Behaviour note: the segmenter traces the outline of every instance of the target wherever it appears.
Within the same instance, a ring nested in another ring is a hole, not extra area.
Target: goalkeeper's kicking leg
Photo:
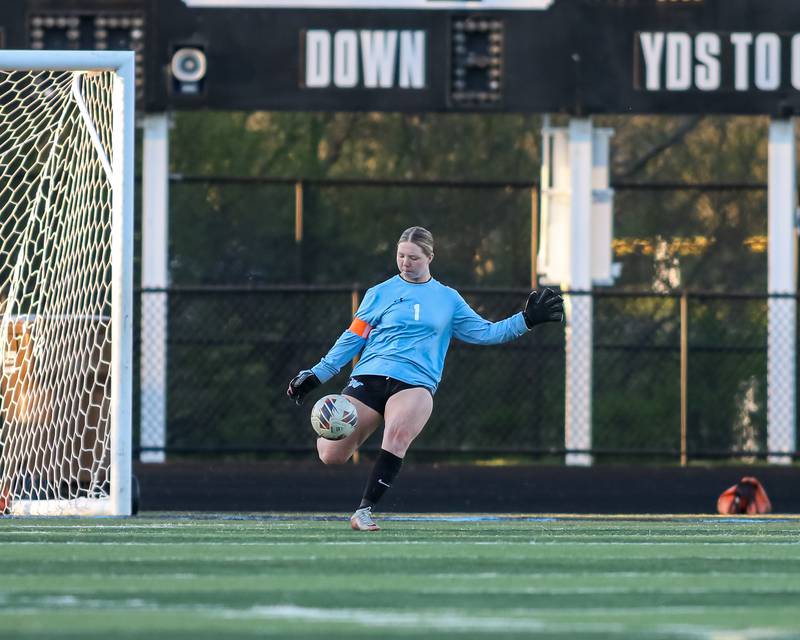
[[[431,415],[433,403],[430,391],[421,387],[413,387],[397,391],[386,400],[383,415],[385,425],[381,449],[365,486],[360,504],[351,518],[351,527],[356,530],[373,531],[380,530],[372,518],[372,509],[391,485],[399,472],[404,457],[410,445],[422,430]],[[317,449],[321,461],[327,464],[343,464],[349,460],[357,448],[376,430],[381,420],[381,413],[349,394],[344,394],[356,407],[358,414],[358,425],[354,433],[342,440],[332,441],[321,438],[317,439]]]
[[[353,433],[341,440],[334,441],[321,438],[317,438],[317,449],[320,460],[326,464],[344,464],[351,458],[354,453],[378,427],[383,419],[382,413],[349,394],[343,394],[356,408],[358,416],[357,426]],[[357,530],[379,530],[371,518],[371,508],[359,508],[351,518],[351,526]],[[367,484],[367,492],[375,481],[376,470],[384,453],[382,450],[378,460]]]
[[[360,400],[349,395],[343,394],[356,407],[358,418],[356,429],[348,437],[335,441],[317,437],[317,449],[320,460],[324,463],[333,465],[346,463],[356,451],[378,427],[382,420],[381,414],[365,404]]]

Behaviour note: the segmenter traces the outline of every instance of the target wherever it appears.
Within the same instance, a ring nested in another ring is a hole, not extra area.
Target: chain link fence
[[[769,296],[705,294],[662,294],[597,291],[593,293],[592,362],[575,364],[591,368],[592,455],[621,457],[764,458],[769,448],[794,452],[794,400],[772,407],[781,426],[767,445],[767,337]],[[286,453],[312,451],[314,443],[307,416],[317,396],[338,391],[346,384],[349,368],[319,390],[299,409],[284,396],[288,381],[298,370],[314,365],[349,324],[364,289],[356,286],[273,286],[253,288],[195,287],[140,291],[140,305],[154,304],[167,293],[168,329],[166,340],[166,453]],[[452,342],[432,417],[413,451],[447,455],[462,452],[478,455],[518,454],[559,455],[565,452],[565,327],[549,324],[514,342],[489,348]],[[520,310],[528,289],[461,288],[464,298],[484,317],[497,321]],[[136,415],[146,438],[148,425],[158,424],[136,396]],[[160,353],[137,352],[142,368],[162,362]],[[774,327],[783,336],[797,327]],[[374,449],[379,441],[373,438],[365,447]]]
[[[334,285],[357,278],[369,283],[381,281],[392,262],[396,240],[404,229],[415,224],[429,228],[436,238],[436,275],[443,281],[478,286],[526,286],[531,280],[531,237],[537,187],[533,182],[511,182],[494,184],[365,180],[323,180],[305,181],[183,176],[170,182],[170,269],[172,282],[184,285],[246,283],[252,285],[297,283]]]
[[[485,317],[496,320],[520,310],[530,282],[537,281],[538,182],[534,181],[465,182],[440,180],[306,179],[174,174],[170,180],[170,275],[177,288],[140,291],[138,312],[167,322],[165,331],[149,331],[139,345],[141,393],[136,393],[135,424],[139,423],[143,439],[172,453],[209,452],[293,453],[314,450],[307,418],[314,398],[343,388],[347,370],[298,409],[284,397],[287,381],[299,370],[317,362],[347,325],[364,290],[360,285],[338,285],[355,277],[371,284],[384,278],[397,235],[409,224],[428,226],[437,238],[435,272],[440,281],[461,284],[460,292]],[[796,360],[794,299],[791,313],[761,296],[674,293],[686,287],[733,291],[766,289],[766,184],[749,182],[703,183],[615,181],[614,258],[621,269],[613,291],[574,292],[576,316],[569,342],[564,327],[546,326],[513,343],[487,348],[452,342],[432,418],[413,449],[432,453],[582,455],[687,459],[726,456],[762,458],[767,450],[794,452],[794,395],[783,390],[771,400],[768,433],[767,392],[787,380],[787,358]],[[149,431],[164,430],[163,445]]]

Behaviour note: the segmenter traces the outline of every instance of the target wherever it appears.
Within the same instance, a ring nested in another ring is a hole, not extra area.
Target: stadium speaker
[[[174,47],[170,62],[171,89],[173,94],[186,96],[203,95],[205,88],[205,78],[207,70],[207,62],[203,45],[191,44],[193,45],[181,45]]]

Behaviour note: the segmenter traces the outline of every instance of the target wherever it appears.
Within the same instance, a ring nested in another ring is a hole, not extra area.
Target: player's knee
[[[319,458],[325,465],[335,465],[347,463],[351,455],[349,452],[324,448],[319,448],[318,451]]]
[[[410,445],[418,431],[418,430],[405,427],[401,424],[396,424],[387,427],[384,432],[383,447],[384,449],[402,457]]]

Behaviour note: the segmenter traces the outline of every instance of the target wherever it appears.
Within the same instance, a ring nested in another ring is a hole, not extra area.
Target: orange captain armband
[[[371,331],[373,327],[364,321],[356,317],[352,322],[348,329],[348,330],[362,338],[366,339]]]

